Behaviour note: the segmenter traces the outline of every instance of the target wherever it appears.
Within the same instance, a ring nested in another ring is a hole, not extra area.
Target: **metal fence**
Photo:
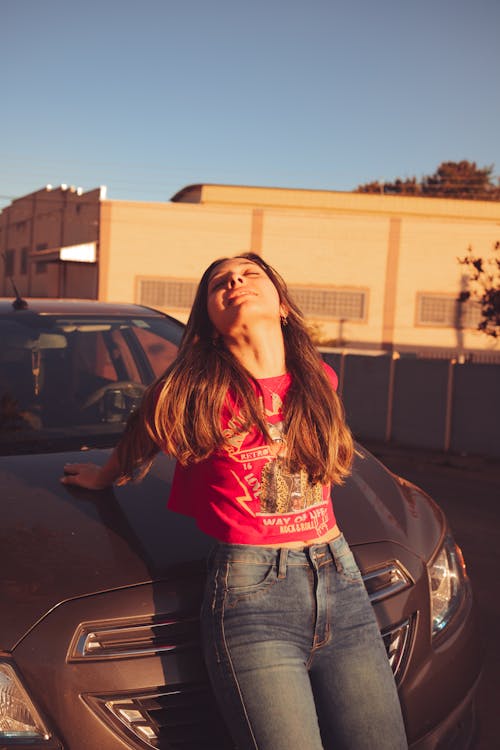
[[[339,377],[339,392],[343,400],[349,425],[357,438],[450,452],[500,457],[500,364],[458,363],[454,360],[419,359],[391,354],[375,356],[345,352],[335,353],[322,351],[322,356],[336,371]]]

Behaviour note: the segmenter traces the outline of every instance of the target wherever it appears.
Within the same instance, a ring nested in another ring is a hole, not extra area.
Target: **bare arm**
[[[102,466],[90,463],[73,463],[64,465],[64,475],[60,480],[63,484],[79,486],[87,489],[100,490],[110,486],[119,480],[119,484],[123,484],[133,479],[142,479],[148,471],[156,455],[160,449],[153,439],[147,425],[149,416],[154,412],[155,405],[154,398],[158,386],[154,385],[153,390],[147,389],[144,396],[139,409],[130,415],[120,440],[106,463]]]
[[[65,464],[64,469],[65,474],[60,480],[63,484],[79,486],[88,489],[99,490],[112,485],[121,474],[117,453],[117,449],[115,449],[106,463],[102,466],[90,463],[79,463]]]

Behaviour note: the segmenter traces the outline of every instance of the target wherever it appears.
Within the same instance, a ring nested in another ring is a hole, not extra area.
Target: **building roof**
[[[360,193],[356,192],[317,190],[199,183],[185,186],[171,198],[171,202],[263,208],[286,208],[293,209],[341,212],[358,212],[379,214],[408,215],[442,218],[457,218],[487,220],[500,220],[500,201],[484,201],[406,196],[394,196]]]

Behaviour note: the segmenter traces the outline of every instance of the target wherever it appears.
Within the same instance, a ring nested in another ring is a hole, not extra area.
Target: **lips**
[[[250,296],[257,296],[256,292],[249,290],[241,290],[231,293],[226,299],[227,305],[229,306],[239,299],[243,297]]]

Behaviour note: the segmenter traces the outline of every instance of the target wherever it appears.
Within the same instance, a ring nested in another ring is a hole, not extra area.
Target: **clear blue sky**
[[[482,166],[494,164],[496,176],[500,173],[500,0],[80,0],[0,0],[1,45],[0,208],[11,199],[50,184],[65,183],[89,189],[105,183],[110,198],[163,201],[188,183],[207,182],[351,191],[362,182],[433,173],[441,161],[468,159]]]

